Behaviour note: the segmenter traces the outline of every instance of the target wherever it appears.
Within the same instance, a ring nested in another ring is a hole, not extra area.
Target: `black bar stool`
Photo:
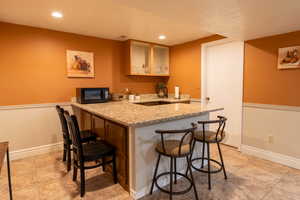
[[[155,149],[158,154],[158,158],[155,170],[151,187],[150,194],[154,193],[153,192],[154,184],[155,184],[157,188],[163,192],[168,193],[170,200],[172,200],[172,195],[178,195],[183,194],[190,191],[193,187],[196,199],[198,200],[198,196],[192,173],[191,168],[189,157],[192,152],[192,144],[194,133],[197,127],[194,123],[192,128],[183,130],[156,130],[155,132],[161,135],[161,142],[157,144]],[[181,191],[173,192],[173,174],[175,179],[174,183],[177,184],[177,175],[183,177],[190,182],[190,186],[186,189]],[[187,163],[187,168],[190,172],[191,176],[190,178],[185,174],[177,172],[176,165],[176,158],[181,158],[185,156]],[[170,171],[162,173],[157,175],[161,155],[165,156],[170,158]],[[170,175],[170,189],[168,190],[164,189],[159,186],[157,182],[159,178],[166,175]],[[164,135],[174,135],[176,134],[183,134],[181,140],[164,140]],[[174,168],[172,167],[174,162]]]
[[[57,105],[56,104],[56,109],[58,113],[61,124],[61,126],[63,137],[63,160],[64,161],[68,160],[67,161],[67,171],[70,171],[71,169],[71,155],[72,147],[71,149],[72,143],[66,119],[64,115],[64,109]],[[90,130],[82,130],[84,131],[80,131],[80,134],[83,142],[88,142],[97,140],[96,139],[96,135]]]
[[[202,147],[202,157],[192,158],[193,152],[192,153],[190,157],[191,166],[196,170],[208,174],[208,183],[209,191],[211,188],[211,174],[221,172],[223,169],[224,176],[226,180],[227,178],[226,172],[225,168],[222,154],[220,146],[220,142],[225,138],[225,134],[224,129],[226,124],[227,118],[226,118],[222,116],[218,116],[219,120],[198,121],[198,123],[202,125],[202,130],[198,131],[196,131],[194,135],[193,149],[193,151],[195,146],[196,142],[201,142],[203,146]],[[210,144],[212,143],[216,143],[218,148],[218,152],[219,152],[221,162],[218,161],[210,158]],[[218,128],[216,132],[213,131],[209,131],[205,130],[208,126],[210,124],[217,124]],[[211,170],[211,166],[210,162],[214,162],[220,166],[220,168],[216,170]],[[198,168],[192,163],[197,160],[201,160],[201,166],[202,167]],[[208,168],[207,170],[203,169],[204,165],[204,160],[208,160]],[[207,157],[204,157],[205,151],[205,143],[207,147]],[[189,172],[187,171],[186,175]]]
[[[74,115],[70,116],[66,110],[65,112],[65,116],[70,129],[71,136],[73,143],[73,165],[74,169],[73,174],[73,181],[76,181],[77,177],[77,172],[80,168],[80,196],[83,197],[85,193],[85,170],[91,169],[113,163],[112,164],[112,167],[114,183],[118,182],[117,178],[116,159],[116,149],[111,145],[102,140],[98,140],[94,142],[88,143],[83,143],[81,137],[77,120]],[[98,164],[91,166],[85,166],[85,162],[90,162],[94,161]],[[99,162],[100,159],[103,162]],[[111,158],[110,160],[106,158]]]

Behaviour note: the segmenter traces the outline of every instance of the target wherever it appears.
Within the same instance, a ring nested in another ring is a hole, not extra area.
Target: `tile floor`
[[[199,199],[214,200],[300,200],[300,170],[294,169],[264,160],[242,154],[234,149],[230,148],[226,146],[222,146],[228,176],[228,180],[225,181],[222,173],[212,175],[212,191],[208,190],[206,174],[194,173],[197,185]],[[13,192],[15,200],[57,200],[80,199],[79,194],[79,182],[72,182],[72,173],[67,173],[65,166],[61,161],[61,152],[54,152],[20,160],[12,161],[12,172]],[[87,172],[86,191],[86,196],[82,199],[103,200],[130,200],[128,193],[118,184],[113,185],[111,176],[102,172],[98,169],[94,169]],[[8,199],[6,169],[4,168],[1,173],[0,184],[0,200]],[[149,200],[168,199],[168,195],[160,192],[156,192],[151,196],[146,196],[141,200]],[[173,199],[194,199],[193,191],[183,195],[174,197]],[[174,189],[185,187],[184,181],[180,180]],[[218,158],[216,149],[214,146],[213,157]]]

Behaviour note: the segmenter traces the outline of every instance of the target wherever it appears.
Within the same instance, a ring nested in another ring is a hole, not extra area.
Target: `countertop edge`
[[[109,117],[98,113],[92,110],[87,108],[83,108],[77,105],[77,103],[71,103],[71,106],[74,106],[87,111],[93,114],[111,121],[122,125],[124,126],[137,128],[139,127],[152,125],[170,121],[187,118],[198,116],[199,116],[206,113],[219,111],[224,110],[224,108],[220,108],[207,110],[199,112],[197,112],[189,114],[182,115],[174,117],[169,117],[162,119],[152,120],[144,122],[138,123],[133,123],[129,124],[125,122]]]
[[[203,111],[195,113],[183,115],[175,117],[171,117],[163,119],[153,120],[145,122],[132,124],[131,123],[130,127],[139,127],[152,125],[161,123],[168,122],[170,121],[183,119],[193,117],[199,116],[207,113],[219,111],[224,110],[223,108],[218,108],[220,109],[215,109],[211,110]]]

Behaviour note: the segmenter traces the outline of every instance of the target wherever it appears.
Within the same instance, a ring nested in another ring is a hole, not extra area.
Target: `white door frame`
[[[223,38],[225,39],[222,39],[210,42],[204,43],[201,46],[201,78],[200,82],[201,86],[201,102],[206,102],[206,99],[205,99],[207,95],[206,86],[207,80],[206,76],[207,68],[207,48],[212,46],[224,44],[237,41],[239,40],[236,40],[228,38]],[[241,114],[242,119],[241,130],[241,140],[238,149],[240,151],[242,143],[243,133],[243,109],[242,107]],[[242,82],[242,87],[244,87],[243,84]],[[243,95],[242,98],[243,100]],[[244,78],[243,76],[242,78]]]

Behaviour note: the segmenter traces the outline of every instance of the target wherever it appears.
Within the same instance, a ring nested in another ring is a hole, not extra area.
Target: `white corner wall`
[[[55,148],[60,148],[60,144],[62,140],[61,130],[60,123],[55,107],[56,103],[49,104],[30,105],[10,106],[0,106],[0,141],[9,141],[9,145],[10,151],[12,155],[12,159],[15,159],[33,155],[47,151],[51,151]],[[66,110],[71,110],[70,103],[57,103],[63,106]]]

